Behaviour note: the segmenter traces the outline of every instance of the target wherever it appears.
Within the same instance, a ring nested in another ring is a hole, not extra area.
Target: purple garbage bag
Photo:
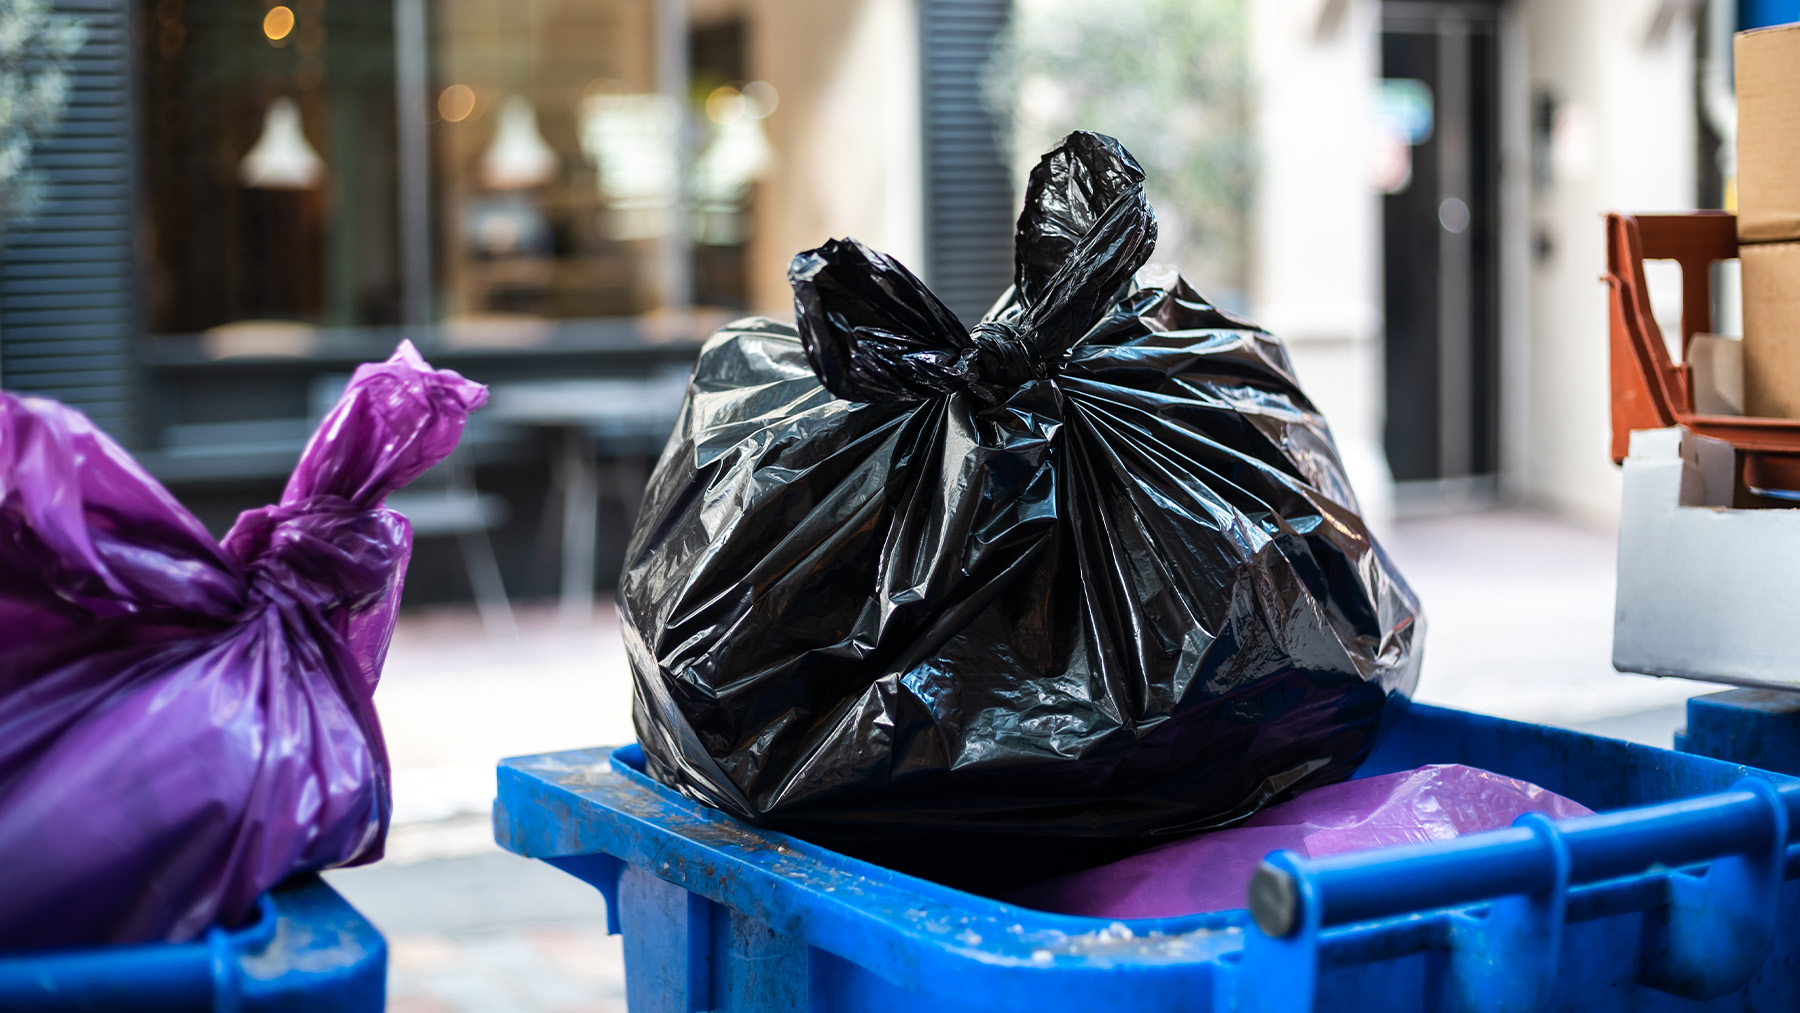
[[[1030,908],[1068,914],[1120,919],[1166,917],[1245,907],[1249,881],[1260,861],[1275,850],[1291,850],[1310,857],[1455,838],[1463,834],[1505,828],[1525,812],[1542,812],[1557,820],[1591,813],[1585,806],[1526,782],[1459,764],[1440,764],[1315,788],[1290,801],[1267,808],[1239,826],[1163,845],[1122,860],[1013,890],[1004,899]]]
[[[245,512],[221,542],[83,414],[53,401],[0,393],[0,950],[193,938],[213,923],[240,923],[260,895],[293,872],[364,863],[381,856],[390,807],[386,751],[371,699],[391,637],[412,536],[406,520],[383,507],[384,498],[446,457],[457,445],[467,414],[486,402],[485,388],[452,372],[434,370],[405,342],[386,363],[363,365],[304,451],[279,504]]]

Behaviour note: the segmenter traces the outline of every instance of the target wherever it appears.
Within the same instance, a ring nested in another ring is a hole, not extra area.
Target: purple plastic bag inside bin
[[[410,526],[382,502],[454,450],[468,414],[487,400],[483,386],[430,366],[405,342],[386,363],[364,365],[303,452],[279,504],[246,512],[219,542],[155,480],[79,412],[50,400],[0,393],[0,950],[193,938],[213,923],[240,923],[258,896],[292,873],[370,861],[380,856],[390,808],[386,752],[371,700],[390,639],[411,543]]]
[[[1159,846],[1126,859],[1011,891],[1003,899],[1031,908],[1068,914],[1121,919],[1167,917],[1244,907],[1250,878],[1261,860],[1275,850],[1291,850],[1310,857],[1455,838],[1463,834],[1505,828],[1525,812],[1540,812],[1557,819],[1589,814],[1588,808],[1537,786],[1472,767],[1447,763],[1314,788],[1291,801],[1267,808],[1239,826]]]

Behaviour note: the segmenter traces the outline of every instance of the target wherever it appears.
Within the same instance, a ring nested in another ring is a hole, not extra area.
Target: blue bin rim
[[[212,926],[195,938],[178,942],[154,942],[108,943],[91,946],[61,947],[21,950],[0,950],[0,959],[53,959],[66,956],[92,957],[121,954],[131,951],[154,951],[173,955],[184,948],[199,952],[222,946],[236,953],[252,953],[264,950],[276,935],[278,914],[271,890],[259,896],[249,915],[238,927]]]
[[[1050,971],[1057,974],[1059,994],[1070,1003],[1121,1005],[1146,1002],[1179,982],[1205,987],[1191,975],[1217,976],[1247,959],[1249,941],[1264,938],[1247,908],[1170,918],[1117,920],[1048,913],[953,889],[896,872],[746,823],[687,798],[641,773],[641,750],[625,745],[502,760],[494,818],[496,841],[515,853],[544,860],[598,887],[608,900],[609,925],[616,931],[624,871],[629,867],[758,921],[922,993],[952,1002],[978,979],[993,996],[1030,997]],[[1534,750],[1552,750],[1558,740],[1646,769],[1680,768],[1698,791],[1722,791],[1745,776],[1792,786],[1795,779],[1726,762],[1544,726],[1414,703],[1408,716],[1424,734],[1495,739]],[[1359,951],[1418,939],[1499,901],[1475,900],[1324,931],[1319,944]],[[1592,916],[1638,909],[1668,895],[1660,884],[1687,871],[1653,864],[1638,875],[1566,888],[1568,899]],[[1666,796],[1674,809],[1724,796]],[[1800,803],[1792,787],[1782,793]]]
[[[235,927],[212,926],[198,939],[176,943],[133,943],[0,952],[0,1009],[199,1009],[246,1010],[316,1008],[379,1009],[388,955],[384,938],[316,872],[295,874],[257,899],[251,916]]]
[[[844,869],[859,878],[891,884],[913,895],[920,904],[984,911],[993,918],[1016,923],[1030,922],[1053,934],[1080,935],[1124,929],[1137,936],[1191,935],[1197,932],[1240,930],[1249,924],[1248,907],[1160,918],[1118,919],[1048,912],[949,887],[882,867],[773,830],[756,827],[690,799],[647,775],[640,743],[505,758],[496,767],[502,784],[494,815],[496,842],[522,856],[552,859],[559,854],[583,854],[561,846],[541,847],[524,840],[508,840],[505,813],[505,784],[510,770],[526,775],[525,779],[552,782],[575,772],[577,783],[600,767],[629,783],[635,791],[654,795],[657,819],[679,815],[682,824],[702,823],[759,841],[755,848]],[[1510,728],[1587,739],[1607,739],[1598,735],[1409,701],[1405,710],[1415,718],[1464,718]],[[1678,755],[1685,762],[1764,777],[1778,784],[1797,780],[1788,775],[1758,770],[1691,754],[1610,739],[1631,753]],[[599,846],[589,853],[617,854],[615,850]],[[1371,773],[1367,765],[1355,777]],[[705,836],[717,839],[716,829]]]
[[[494,821],[496,841],[517,854],[544,860],[600,888],[615,932],[624,872],[628,867],[690,892],[690,903],[710,901],[924,994],[954,1003],[979,981],[990,996],[1041,997],[1045,973],[1056,972],[1058,994],[1067,1004],[1126,1008],[1167,996],[1167,987],[1204,988],[1204,980],[1236,980],[1250,940],[1268,938],[1253,924],[1248,908],[1162,919],[1114,920],[1048,913],[944,887],[750,825],[685,797],[640,772],[641,751],[626,745],[514,758],[500,762]],[[1549,750],[1557,740],[1577,740],[1635,768],[1681,769],[1705,796],[1667,795],[1663,802],[1613,811],[1628,822],[1633,813],[1747,794],[1729,787],[1746,776],[1780,786],[1790,805],[1800,804],[1792,778],[1727,762],[1555,728],[1414,703],[1409,717],[1431,731]],[[1370,953],[1410,940],[1409,946],[1500,901],[1474,900],[1324,931],[1318,944]],[[1652,863],[1640,873],[1609,881],[1566,885],[1568,901],[1594,918],[1664,902],[1664,884],[1708,863],[1676,868]],[[1303,958],[1284,949],[1277,965]],[[1793,847],[1787,876],[1799,874]],[[1303,959],[1310,968],[1317,954],[1308,950]]]

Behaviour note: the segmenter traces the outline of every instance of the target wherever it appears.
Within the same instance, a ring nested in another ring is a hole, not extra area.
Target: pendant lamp
[[[240,180],[244,186],[253,188],[306,190],[318,186],[324,172],[324,162],[303,134],[298,107],[291,98],[283,97],[273,100],[266,113],[262,134],[242,160],[239,167]]]
[[[521,189],[541,186],[552,180],[558,161],[556,154],[539,132],[535,112],[529,101],[521,95],[507,97],[500,110],[494,139],[482,157],[481,169],[483,182],[489,189]]]

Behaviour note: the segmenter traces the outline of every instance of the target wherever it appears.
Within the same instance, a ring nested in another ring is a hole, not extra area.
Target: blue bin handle
[[[1330,928],[1492,901],[1485,918],[1453,920],[1450,934],[1452,1007],[1489,1010],[1538,1009],[1551,998],[1567,894],[1572,886],[1710,862],[1705,877],[1668,876],[1667,905],[1646,923],[1641,982],[1688,999],[1716,998],[1742,987],[1760,966],[1773,940],[1790,834],[1800,827],[1800,786],[1747,777],[1727,792],[1670,803],[1556,821],[1531,812],[1510,828],[1447,841],[1311,859],[1285,850],[1268,856],[1251,881],[1248,903],[1257,929],[1247,932],[1239,1009],[1310,1009],[1320,932]],[[1269,992],[1264,1002],[1254,978],[1279,971],[1290,990],[1303,962],[1307,988],[1287,992],[1297,1006]]]

